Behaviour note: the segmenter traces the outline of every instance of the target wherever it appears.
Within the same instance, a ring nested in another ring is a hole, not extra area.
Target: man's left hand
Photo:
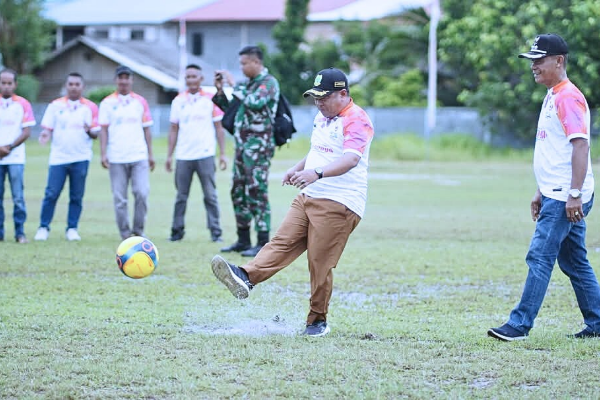
[[[227,167],[228,163],[228,159],[225,155],[221,155],[219,159],[219,166],[220,170],[225,170]]]
[[[581,197],[574,199],[569,197],[567,201],[565,209],[567,218],[570,222],[577,223],[583,219],[584,217],[582,206],[582,201]]]
[[[316,172],[312,169],[307,169],[309,170],[304,170],[296,172],[293,175],[290,179],[291,184],[297,188],[302,189],[314,182],[318,179]]]

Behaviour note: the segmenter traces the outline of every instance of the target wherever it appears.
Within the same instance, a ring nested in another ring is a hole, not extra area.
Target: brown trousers
[[[326,320],[327,311],[333,288],[333,276],[332,269],[336,267],[350,235],[360,221],[360,217],[342,204],[332,200],[311,198],[300,193],[294,200],[284,220],[278,230],[269,243],[264,246],[254,259],[241,267],[248,273],[250,282],[257,284],[268,279],[276,273],[290,264],[303,253],[307,250],[308,263],[311,285],[310,311],[307,320],[307,325],[320,320]]]

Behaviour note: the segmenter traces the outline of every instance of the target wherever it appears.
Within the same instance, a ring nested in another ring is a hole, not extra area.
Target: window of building
[[[108,39],[109,37],[109,31],[107,30],[95,30],[93,34],[93,37],[100,39]]]
[[[85,35],[83,26],[76,27],[78,26],[74,26],[72,27],[63,27],[62,30],[62,43],[59,45],[62,46],[62,44],[66,43],[76,38],[81,35]]]
[[[144,40],[144,30],[142,29],[133,29],[135,30],[131,30],[131,39],[134,40]]]
[[[192,54],[197,56],[201,56],[203,53],[203,34],[198,32],[192,34]]]

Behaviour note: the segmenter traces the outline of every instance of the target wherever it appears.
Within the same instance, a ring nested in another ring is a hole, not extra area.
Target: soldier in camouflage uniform
[[[246,46],[239,53],[241,70],[249,80],[235,86],[233,96],[240,100],[241,104],[235,117],[234,130],[235,150],[231,196],[236,219],[238,240],[230,246],[220,249],[224,252],[240,252],[242,256],[254,257],[269,240],[270,222],[271,213],[268,197],[268,177],[271,159],[274,154],[275,144],[272,132],[272,121],[277,109],[280,89],[278,82],[263,65],[263,54],[258,46]],[[227,110],[229,102],[223,91],[223,77],[233,87],[233,79],[227,71],[217,71],[215,81],[217,93],[212,100],[223,110]],[[252,247],[250,237],[250,228],[253,218],[257,236],[257,245]]]

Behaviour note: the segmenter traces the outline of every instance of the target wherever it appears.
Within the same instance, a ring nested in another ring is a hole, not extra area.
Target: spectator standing
[[[172,172],[172,158],[174,151],[176,160],[175,177],[175,184],[177,192],[172,223],[170,241],[180,241],[185,235],[185,214],[192,181],[195,173],[198,177],[203,191],[207,225],[213,242],[221,242],[220,212],[216,187],[215,174],[215,149],[217,142],[219,147],[219,166],[221,170],[227,169],[227,159],[225,155],[225,142],[224,133],[221,123],[223,113],[211,100],[213,96],[203,91],[201,85],[203,78],[202,69],[197,65],[191,64],[186,67],[185,76],[187,91],[178,95],[172,102],[170,117],[171,122],[168,141],[168,152],[165,166],[168,172]]]
[[[15,94],[17,83],[17,72],[11,69],[2,69],[0,73],[0,175],[2,182],[0,189],[0,241],[4,241],[4,222],[5,218],[3,202],[4,196],[4,183],[7,175],[10,187],[14,206],[13,210],[14,230],[15,240],[19,243],[24,244],[28,242],[24,230],[24,225],[27,215],[26,206],[24,198],[24,166],[26,158],[25,149],[25,142],[30,135],[31,127],[36,125],[31,105],[27,100]]]
[[[93,139],[97,138],[100,128],[98,124],[98,107],[91,101],[82,96],[84,88],[84,80],[81,74],[75,72],[68,74],[65,85],[67,95],[57,99],[50,103],[46,110],[41,123],[43,129],[38,139],[43,146],[51,139],[48,177],[44,197],[41,208],[40,225],[33,240],[44,241],[48,239],[57,201],[68,177],[69,181],[69,201],[65,236],[68,241],[77,241],[81,240],[78,230],[78,225],[82,210],[85,187],[89,165],[93,153],[92,149]]]
[[[234,87],[233,96],[242,102],[236,114],[234,134],[235,146],[235,155],[233,165],[233,178],[231,195],[236,221],[238,240],[230,246],[220,249],[224,252],[240,252],[242,256],[254,257],[268,241],[271,223],[271,213],[268,195],[268,178],[271,161],[275,150],[273,134],[273,117],[276,113],[280,90],[278,81],[271,75],[263,64],[263,52],[258,46],[246,46],[239,53],[240,68],[248,80]],[[216,71],[215,85],[217,92],[213,100],[225,112],[230,104],[223,91],[223,82],[224,78],[232,87],[234,83],[231,74],[226,71]],[[257,233],[257,245],[252,247],[250,237],[252,219]]]
[[[155,166],[152,149],[152,138],[150,128],[153,124],[147,101],[141,96],[132,91],[133,81],[133,72],[128,66],[119,66],[116,70],[115,76],[117,91],[103,99],[99,108],[101,163],[103,167],[109,170],[117,226],[122,239],[132,236],[143,236],[147,209],[147,204],[150,186],[149,181],[149,172],[153,170]],[[130,182],[134,200],[134,212],[132,226],[130,222],[128,212],[128,189]]]

